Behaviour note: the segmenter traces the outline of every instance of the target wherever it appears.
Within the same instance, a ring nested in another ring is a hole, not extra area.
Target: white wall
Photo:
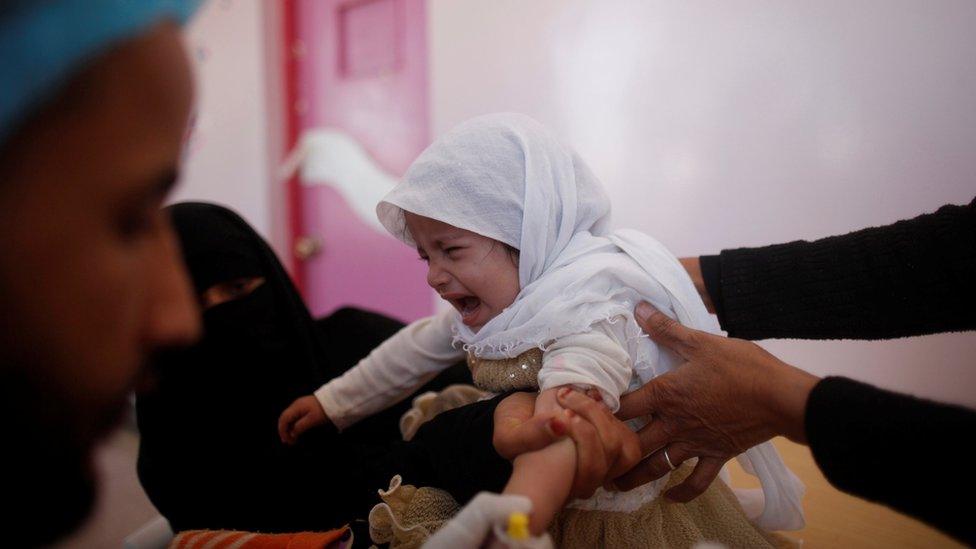
[[[429,0],[432,131],[436,135],[474,114],[505,110],[522,111],[546,123],[574,145],[606,185],[614,205],[616,225],[638,228],[658,237],[680,255],[711,253],[726,248],[825,236],[921,214],[948,202],[965,203],[976,195],[976,48],[976,3],[966,0],[931,2],[880,0],[807,2],[798,0],[761,2],[541,0]],[[969,332],[887,342],[769,342],[765,345],[785,360],[818,374],[840,373],[891,388],[976,405],[976,335]]]
[[[281,185],[272,185],[272,169],[280,153],[279,104],[280,65],[275,57],[276,33],[277,2],[253,0],[208,0],[186,30],[187,47],[194,64],[197,90],[196,117],[184,165],[182,181],[172,200],[203,200],[216,202],[232,207],[253,225],[258,232],[276,244],[283,242],[283,222],[280,218],[282,200]]]

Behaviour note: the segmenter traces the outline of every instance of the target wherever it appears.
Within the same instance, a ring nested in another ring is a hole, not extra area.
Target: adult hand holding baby
[[[279,418],[278,425],[279,437],[284,444],[293,445],[304,432],[313,427],[329,423],[329,419],[321,405],[313,395],[308,395],[297,399],[283,411]]]
[[[778,359],[754,343],[743,340],[718,336],[686,327],[643,302],[636,309],[637,321],[652,340],[680,355],[686,362],[674,370],[652,380],[639,389],[622,397],[618,417],[623,420],[652,415],[652,421],[637,433],[645,459],[615,482],[620,488],[628,489],[660,478],[688,459],[699,458],[694,471],[684,482],[668,491],[666,496],[675,501],[686,502],[700,495],[713,481],[726,461],[777,435],[784,435],[798,442],[805,442],[804,412],[808,395],[819,379]]]
[[[577,450],[577,469],[570,495],[574,498],[590,498],[598,488],[606,484],[608,479],[614,479],[631,470],[641,459],[643,455],[639,438],[626,424],[617,420],[609,410],[599,399],[599,392],[595,391],[584,393],[575,390],[563,389],[557,395],[558,402],[569,412],[567,422],[569,434],[576,444]]]
[[[571,438],[576,446],[578,455],[577,468],[571,493],[574,498],[588,498],[609,478],[614,478],[631,469],[641,458],[640,444],[636,434],[614,418],[606,407],[591,395],[568,390],[559,395],[559,402],[566,410],[551,417],[534,416],[535,393],[517,392],[505,398],[495,410],[493,444],[499,455],[510,460],[518,455],[543,448],[565,437]],[[280,415],[278,425],[279,436],[284,444],[293,445],[303,433],[314,427],[330,423],[329,418],[316,398],[312,394],[297,399]]]

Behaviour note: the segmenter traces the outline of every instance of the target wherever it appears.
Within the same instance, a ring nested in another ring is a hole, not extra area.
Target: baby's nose
[[[435,290],[447,284],[450,278],[449,274],[444,270],[431,263],[428,269],[427,277],[427,281],[430,287],[434,288]]]

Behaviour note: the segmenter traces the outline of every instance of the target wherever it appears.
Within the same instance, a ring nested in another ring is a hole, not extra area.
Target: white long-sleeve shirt
[[[400,401],[445,369],[465,358],[465,353],[452,345],[453,335],[451,327],[456,311],[446,310],[436,315],[413,322],[384,342],[345,374],[328,382],[315,392],[315,396],[334,425],[341,430]],[[597,388],[612,411],[619,407],[619,397],[627,390],[633,376],[631,357],[626,350],[623,322],[598,322],[590,332],[559,338],[545,350],[538,378],[540,390],[569,385]]]

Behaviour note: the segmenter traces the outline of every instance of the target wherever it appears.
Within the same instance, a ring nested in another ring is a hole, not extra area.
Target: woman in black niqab
[[[194,528],[276,531],[323,530],[363,516],[392,475],[408,471],[421,478],[433,467],[430,453],[445,453],[399,440],[398,418],[408,409],[411,398],[338,434],[331,425],[308,431],[295,446],[283,446],[277,434],[277,418],[296,397],[307,395],[352,366],[404,324],[378,314],[345,308],[316,323],[271,248],[234,212],[213,204],[183,203],[169,208],[203,312],[204,336],[197,345],[162,356],[151,368],[152,382],[137,397],[137,416],[141,439],[137,472],[151,500],[177,531]],[[471,382],[466,368],[459,364],[417,391],[437,390],[453,383]]]

